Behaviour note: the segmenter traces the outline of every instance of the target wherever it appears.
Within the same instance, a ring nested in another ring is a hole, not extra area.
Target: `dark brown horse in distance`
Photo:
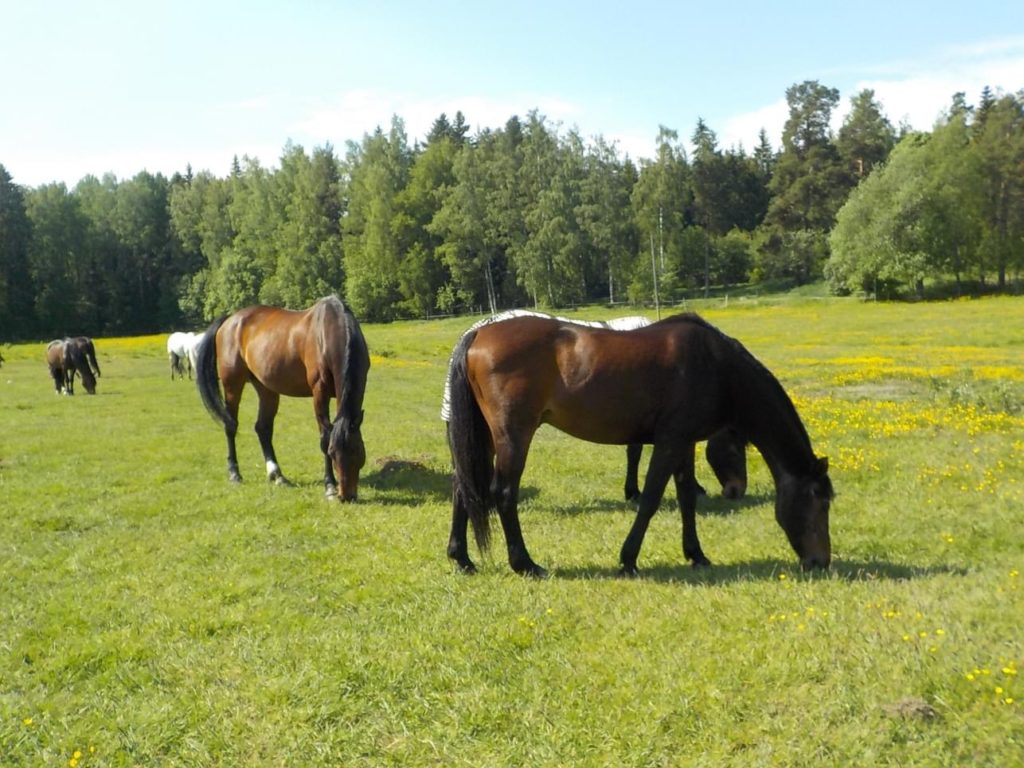
[[[47,347],[47,362],[51,377],[53,377],[56,393],[74,395],[74,380],[76,373],[81,376],[83,385],[89,394],[96,394],[96,379],[100,374],[93,341],[87,337],[74,337],[51,341]]]
[[[653,444],[653,450],[635,521],[619,552],[622,573],[633,576],[644,536],[670,477],[674,480],[682,515],[683,554],[696,565],[710,565],[699,544],[695,519],[697,485],[694,473],[695,444],[731,425],[761,451],[776,485],[776,518],[805,568],[827,567],[830,562],[829,510],[833,492],[826,459],[815,456],[805,429],[791,401],[776,378],[739,343],[693,314],[682,314],[630,332],[591,329],[553,319],[525,317],[485,326],[464,336],[454,352],[448,437],[455,469],[452,526],[447,553],[463,571],[475,571],[465,540],[469,521],[482,551],[489,545],[489,510],[496,508],[503,527],[511,567],[518,573],[541,576],[546,573],[529,555],[521,531],[517,509],[520,481],[533,435],[543,422],[586,441],[614,444]]]
[[[326,494],[344,501],[357,499],[359,472],[366,460],[361,428],[363,417],[362,403],[370,364],[368,349],[357,319],[336,296],[328,296],[302,312],[256,304],[219,319],[208,328],[197,350],[196,377],[201,399],[214,418],[223,424],[228,444],[228,471],[231,481],[241,481],[235,446],[240,401],[244,385],[251,382],[260,400],[255,428],[264,456],[269,481],[286,485],[272,445],[273,426],[281,395],[293,397],[311,397],[325,461],[324,479]],[[331,419],[328,405],[332,396],[336,401],[336,415]]]

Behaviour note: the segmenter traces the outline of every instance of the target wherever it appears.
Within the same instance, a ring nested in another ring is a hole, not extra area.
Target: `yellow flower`
[[[1004,702],[1009,705],[1013,703],[1014,701],[1013,697],[1005,697]]]
[[[996,686],[995,688],[995,692],[997,695],[1001,695],[1004,693],[1004,689],[1000,686]]]
[[[33,718],[29,717],[23,719],[23,723],[25,726],[29,726],[33,725]]]
[[[82,753],[80,750],[76,750],[73,754],[73,759],[78,760],[82,757]]]
[[[779,581],[788,579],[787,578],[787,576],[785,573],[781,573],[778,577]]]

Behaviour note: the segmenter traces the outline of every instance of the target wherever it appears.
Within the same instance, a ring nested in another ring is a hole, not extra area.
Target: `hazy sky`
[[[984,84],[1008,93],[1024,88],[1024,3],[1010,0],[809,2],[703,3],[504,0],[500,3],[432,1],[366,2],[219,0],[128,1],[0,0],[0,161],[18,184],[33,186],[60,180],[73,187],[84,175],[112,172],[124,180],[143,170],[169,175],[187,166],[226,176],[233,156],[250,155],[275,168],[287,140],[308,148],[331,142],[338,152],[396,114],[404,119],[410,143],[423,138],[437,115],[462,111],[472,129],[502,126],[509,117],[536,109],[564,131],[574,126],[587,138],[600,134],[635,159],[652,156],[659,125],[674,129],[687,141],[699,116],[718,134],[720,147],[753,147],[763,126],[776,148],[787,113],[785,90],[809,79],[840,90],[843,115],[853,94],[872,87],[891,122],[928,130],[959,90],[974,104]]]

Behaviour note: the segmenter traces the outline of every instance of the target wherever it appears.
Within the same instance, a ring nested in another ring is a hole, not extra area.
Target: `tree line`
[[[364,321],[380,321],[529,305],[556,308],[591,302],[670,303],[717,287],[779,279],[800,283],[826,278],[836,293],[867,292],[885,296],[922,290],[927,279],[969,279],[1002,287],[1019,282],[1024,245],[1024,92],[995,96],[986,88],[975,108],[959,93],[930,133],[892,126],[870,89],[855,95],[839,130],[830,128],[840,93],[813,80],[786,89],[789,115],[777,150],[762,129],[757,146],[721,148],[712,127],[698,119],[688,153],[675,130],[660,127],[654,157],[635,162],[601,136],[590,139],[552,124],[536,111],[471,136],[463,114],[438,116],[425,140],[410,145],[401,117],[348,145],[341,156],[329,145],[307,151],[288,142],[275,170],[248,156],[234,161],[226,178],[188,169],[169,178],[144,171],[127,180],[88,176],[70,190],[62,182],[22,188],[0,164],[0,337],[7,340],[79,333],[98,335],[146,333],[197,324],[254,302],[299,308],[332,291],[341,295]]]

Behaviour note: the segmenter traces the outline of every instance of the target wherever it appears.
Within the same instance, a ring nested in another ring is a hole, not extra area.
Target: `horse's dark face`
[[[83,386],[84,386],[88,394],[96,394],[96,379],[89,367],[87,365],[78,369],[81,376]]]
[[[733,428],[726,428],[715,434],[708,440],[706,448],[706,457],[722,487],[723,497],[730,499],[740,499],[745,495],[747,486],[746,441]]]
[[[778,485],[776,504],[776,519],[785,532],[804,569],[828,568],[831,560],[831,548],[829,528],[829,510],[834,491],[827,473],[828,467],[827,458],[816,459],[814,470],[808,476],[784,478]]]
[[[359,474],[366,461],[365,447],[360,428],[362,420],[362,413],[360,413],[357,421],[350,422],[346,419],[341,420],[341,428],[332,433],[328,454],[334,466],[339,481],[338,496],[339,501],[356,501],[358,493]]]

